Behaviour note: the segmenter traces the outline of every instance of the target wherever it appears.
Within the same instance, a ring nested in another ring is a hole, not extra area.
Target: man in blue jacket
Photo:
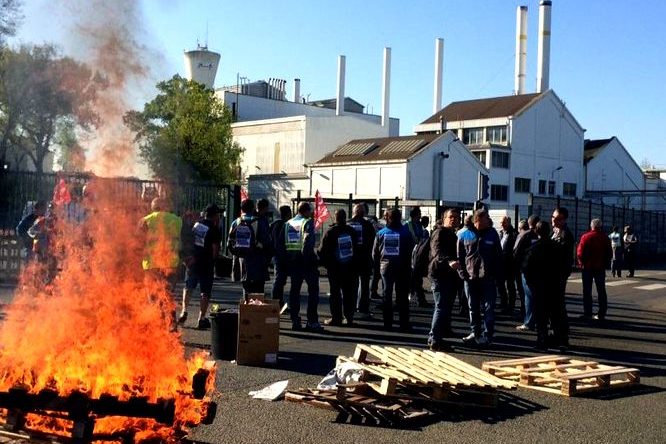
[[[399,314],[400,331],[411,331],[409,320],[409,287],[411,272],[411,254],[414,244],[408,228],[402,225],[400,211],[395,207],[388,212],[387,225],[377,233],[373,249],[373,260],[380,272],[383,284],[383,322],[385,328],[391,329],[393,321],[393,291],[395,287],[396,297],[396,303]]]
[[[497,291],[495,280],[500,277],[501,269],[501,249],[499,237],[496,230],[492,228],[491,220],[488,213],[485,209],[476,210],[473,217],[474,229],[463,231],[458,235],[458,260],[460,264],[459,274],[464,281],[465,292],[468,299],[471,333],[462,340],[466,343],[473,343],[479,345],[488,345],[492,343],[494,332],[494,310]],[[481,319],[481,312],[483,312],[483,330]]]

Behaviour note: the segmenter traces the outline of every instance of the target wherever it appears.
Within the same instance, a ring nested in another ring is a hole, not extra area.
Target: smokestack
[[[434,80],[433,112],[433,114],[437,113],[441,108],[442,86],[443,55],[444,43],[443,38],[437,38],[435,48],[435,57]]]
[[[266,98],[270,99],[271,97],[271,90],[272,78],[269,78],[267,84],[267,89]]]
[[[300,101],[300,79],[296,78],[295,80],[294,78],[294,94],[293,101],[297,103],[301,102]]]
[[[515,64],[515,76],[514,91],[517,96],[525,93],[526,66],[527,54],[527,14],[528,10],[527,6],[520,6],[517,8],[516,21],[516,47],[515,51],[516,55]]]
[[[390,86],[391,52],[391,47],[385,47],[384,49],[382,85],[382,108],[381,123],[383,127],[387,127],[389,124],[389,120]]]
[[[345,88],[345,80],[346,58],[344,55],[339,55],[338,60],[337,86],[336,113],[339,116],[344,114]]]
[[[550,54],[551,17],[551,10],[552,2],[549,0],[543,0],[540,2],[539,13],[538,55],[537,74],[537,93],[543,92],[549,89],[549,76]]]

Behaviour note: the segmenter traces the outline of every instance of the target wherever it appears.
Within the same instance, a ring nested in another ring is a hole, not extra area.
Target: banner
[[[317,190],[315,194],[314,216],[315,222],[315,229],[319,229],[323,224],[330,216],[328,209],[323,200],[318,190]]]

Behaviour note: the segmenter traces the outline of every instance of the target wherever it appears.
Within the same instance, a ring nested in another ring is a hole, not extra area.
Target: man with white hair
[[[599,219],[593,219],[590,224],[590,231],[583,234],[578,245],[577,252],[577,259],[582,270],[583,292],[584,319],[592,319],[592,280],[596,285],[598,300],[598,312],[593,318],[597,320],[604,320],[607,312],[607,296],[605,286],[605,270],[609,263],[612,256],[612,251],[609,238],[603,233],[602,226],[602,221]]]

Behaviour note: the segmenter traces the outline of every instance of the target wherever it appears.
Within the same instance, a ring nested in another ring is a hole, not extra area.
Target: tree
[[[233,181],[242,150],[232,139],[231,127],[232,117],[227,107],[216,98],[213,91],[198,83],[184,79],[177,75],[167,81],[163,81],[157,84],[158,94],[153,100],[145,104],[143,111],[129,111],[124,118],[125,124],[136,134],[135,139],[139,146],[140,155],[158,178],[180,182],[191,181],[208,181],[218,184],[227,184]]]
[[[14,35],[19,24],[23,17],[20,12],[21,4],[21,0],[0,0],[0,48],[4,47],[5,43],[6,37]]]
[[[46,44],[32,47],[23,46],[17,50],[4,49],[5,55],[1,60],[0,75],[0,159],[4,160],[12,148],[14,156],[19,158],[28,157],[34,165],[36,171],[43,172],[44,160],[52,151],[57,130],[64,125],[74,126],[85,131],[98,124],[98,118],[94,106],[98,90],[107,87],[104,79],[89,69],[86,65],[68,57],[59,57],[56,49],[51,45]]]

